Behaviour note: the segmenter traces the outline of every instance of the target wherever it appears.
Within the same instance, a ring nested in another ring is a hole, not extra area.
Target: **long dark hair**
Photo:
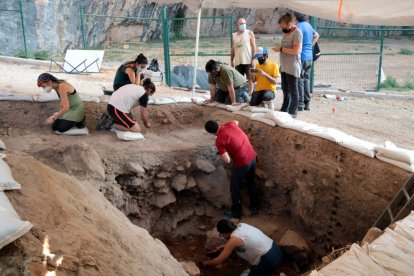
[[[146,78],[145,80],[144,78],[143,85],[143,86],[145,90],[149,89],[153,92],[151,93],[155,93],[156,89],[154,84],[151,80],[150,78]]]
[[[134,61],[128,61],[122,64],[121,66],[125,66],[133,64],[148,64],[148,60],[141,52]]]
[[[56,83],[60,83],[66,81],[62,79],[59,79],[48,73],[43,73],[39,75],[37,81],[38,86],[40,86],[40,83],[47,83],[49,80]]]
[[[236,225],[231,221],[227,219],[221,219],[217,224],[217,231],[221,234],[226,234],[231,233],[236,229]]]

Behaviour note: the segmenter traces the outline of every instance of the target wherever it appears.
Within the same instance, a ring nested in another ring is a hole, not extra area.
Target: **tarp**
[[[236,7],[260,9],[275,8],[286,8],[309,15],[350,24],[378,25],[379,26],[414,26],[414,1],[410,0],[397,0],[393,1],[385,0],[240,0],[236,1],[220,0],[206,0],[202,1],[202,8],[227,8]],[[166,4],[177,3],[183,3],[192,9],[197,10],[201,1],[197,0],[151,0],[154,2]]]

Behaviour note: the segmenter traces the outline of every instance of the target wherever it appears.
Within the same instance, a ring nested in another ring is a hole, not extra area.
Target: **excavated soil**
[[[47,128],[39,124],[57,108],[57,103],[0,102],[3,115],[0,119],[0,137],[12,152],[13,173],[23,186],[22,192],[8,193],[19,214],[34,223],[35,227],[29,234],[9,246],[9,251],[1,251],[0,264],[5,261],[1,256],[18,255],[17,251],[30,255],[36,251],[31,243],[36,237],[36,229],[56,233],[57,247],[64,252],[76,248],[67,237],[73,229],[69,226],[65,227],[66,232],[56,231],[48,219],[48,213],[32,211],[28,212],[25,208],[49,209],[48,197],[53,197],[48,187],[37,191],[30,185],[30,192],[26,190],[26,182],[35,182],[29,170],[34,170],[38,176],[43,170],[37,171],[37,165],[51,172],[48,177],[49,182],[54,180],[54,174],[62,176],[54,185],[68,187],[70,181],[75,181],[88,187],[91,199],[100,192],[134,224],[144,228],[164,241],[177,259],[199,261],[203,260],[205,232],[211,230],[229,203],[228,183],[229,167],[222,164],[217,155],[214,145],[214,137],[204,131],[204,122],[209,119],[215,119],[222,123],[237,119],[242,129],[246,132],[258,154],[257,184],[262,200],[262,212],[257,218],[244,214],[242,221],[250,223],[260,228],[277,242],[288,229],[300,233],[311,249],[314,262],[330,250],[360,240],[408,177],[409,173],[390,165],[346,149],[326,140],[279,127],[273,127],[217,109],[186,104],[149,107],[152,128],[145,130],[145,140],[134,142],[119,141],[110,131],[93,131],[100,113],[106,108],[104,104],[86,103],[87,125],[92,134],[84,137],[56,136]],[[237,259],[232,259],[225,267],[204,269],[204,275],[218,275],[224,271],[229,275],[243,270],[247,265]],[[68,191],[73,206],[77,206],[79,200],[87,200],[73,188]],[[19,169],[29,158],[29,154],[54,170],[36,161],[26,170]],[[121,252],[112,256],[111,267],[129,266],[116,261],[123,256]],[[208,173],[199,164],[200,159],[214,167],[213,171]],[[287,264],[280,270],[289,275],[294,275],[294,269]],[[88,245],[97,238],[93,232],[83,238]],[[53,222],[59,215],[55,205],[50,215]],[[76,216],[88,215],[89,210],[78,208]],[[34,201],[32,197],[43,195],[45,199]],[[91,255],[97,250],[110,250],[90,247]],[[58,225],[67,225],[63,218],[58,221]],[[25,198],[33,205],[24,205]],[[139,117],[137,109],[133,114]],[[98,222],[105,228],[106,223]]]

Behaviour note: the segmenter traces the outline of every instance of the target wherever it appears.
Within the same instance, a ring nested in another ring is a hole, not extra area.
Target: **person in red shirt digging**
[[[258,214],[258,201],[255,183],[256,154],[246,134],[239,128],[237,120],[221,125],[219,125],[216,121],[208,120],[205,125],[206,132],[216,135],[216,146],[221,159],[226,163],[233,161],[233,167],[231,171],[230,184],[230,188],[232,204],[231,210],[225,212],[225,216],[232,218],[240,218],[242,209],[241,194],[240,189],[244,181],[246,182],[250,200],[250,210],[252,215]]]

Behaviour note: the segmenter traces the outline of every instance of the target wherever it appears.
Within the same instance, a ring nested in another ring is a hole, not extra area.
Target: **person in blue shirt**
[[[310,76],[313,59],[312,47],[313,47],[319,38],[319,35],[306,20],[306,16],[303,14],[295,12],[294,15],[298,23],[296,25],[301,31],[303,36],[302,45],[301,60],[302,68],[300,76],[298,83],[299,96],[298,111],[310,110]]]

